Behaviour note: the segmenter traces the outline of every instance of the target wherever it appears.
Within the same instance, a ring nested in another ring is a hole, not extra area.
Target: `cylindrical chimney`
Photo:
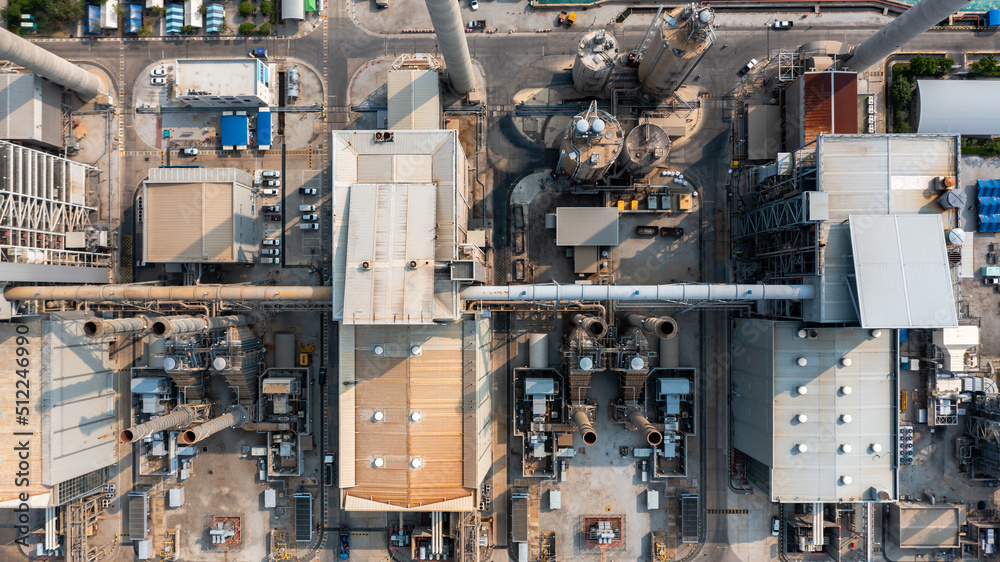
[[[603,337],[607,331],[607,326],[603,319],[598,317],[588,316],[581,314],[575,314],[572,319],[573,323],[583,329],[587,334],[589,336],[595,339]]]
[[[189,445],[197,442],[226,428],[242,425],[247,419],[247,412],[243,407],[238,406],[227,413],[211,420],[194,428],[182,432],[178,438],[178,442],[184,445]]]
[[[194,412],[189,406],[181,405],[176,408],[169,414],[151,420],[147,422],[124,430],[120,433],[119,438],[122,443],[129,443],[143,438],[154,433],[188,423],[194,418]]]
[[[111,319],[109,320],[96,317],[88,319],[84,324],[83,329],[84,333],[89,337],[96,338],[111,337],[117,335],[131,334],[144,332],[149,326],[149,319],[144,316],[140,315],[130,318]]]
[[[629,422],[633,424],[651,446],[656,446],[662,443],[663,439],[662,433],[657,430],[639,410],[632,410],[628,415]]]
[[[656,335],[657,337],[665,339],[674,337],[677,333],[677,325],[675,320],[669,317],[644,317],[638,314],[630,313],[625,316],[626,320],[630,325],[641,328],[644,332]]]
[[[99,77],[60,57],[0,27],[0,59],[7,60],[53,82],[61,85],[80,94],[84,98],[88,99],[98,96],[106,88]]]
[[[453,88],[456,93],[463,95],[475,90],[475,78],[465,33],[465,27],[460,12],[459,0],[425,0],[440,49],[445,61],[446,68]]]
[[[198,317],[185,316],[161,317],[152,323],[152,334],[161,337],[169,337],[186,334],[203,332],[218,329],[246,325],[251,322],[251,317],[244,315],[237,315],[214,317],[208,317],[203,315]]]
[[[844,61],[845,67],[862,72],[874,66],[909,42],[950,16],[968,4],[970,0],[922,0],[912,6],[905,12],[859,45],[854,50]]]
[[[578,409],[572,414],[571,419],[572,424],[576,427],[586,445],[593,446],[597,441],[597,435],[587,415],[586,411],[582,409]]]

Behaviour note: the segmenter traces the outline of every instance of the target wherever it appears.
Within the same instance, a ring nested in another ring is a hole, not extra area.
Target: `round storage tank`
[[[585,112],[575,116],[567,128],[560,152],[559,168],[577,182],[595,181],[601,178],[618,156],[623,146],[623,132],[620,123],[608,112],[597,109],[595,103]]]
[[[714,13],[710,7],[699,8],[694,3],[674,10],[669,18],[665,18],[657,31],[658,36],[644,53],[638,69],[638,75],[643,91],[654,96],[671,96],[694,69],[714,41],[715,37],[712,27]]]
[[[580,93],[588,95],[598,95],[603,91],[614,68],[618,53],[618,46],[614,37],[603,30],[597,30],[586,34],[582,39],[579,45],[572,72],[574,86]]]
[[[660,127],[649,123],[637,125],[627,136],[619,159],[627,173],[637,176],[644,176],[659,167],[665,165],[669,153],[670,143],[669,135]]]

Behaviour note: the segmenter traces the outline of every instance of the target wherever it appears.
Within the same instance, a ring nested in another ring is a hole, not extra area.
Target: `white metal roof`
[[[917,89],[918,133],[946,133],[968,135],[1000,135],[1000,80],[917,80]]]
[[[556,246],[616,246],[619,240],[618,211],[616,207],[561,207],[556,209]]]
[[[739,320],[733,342],[740,352],[733,360],[733,391],[734,447],[771,468],[770,491],[772,501],[795,502],[873,501],[872,488],[896,498],[895,471],[893,467],[895,422],[892,338],[888,331],[875,338],[870,330],[855,328],[822,328],[809,330],[806,338],[799,338],[800,323],[761,320]],[[873,453],[872,442],[881,445],[882,454]],[[806,446],[806,452],[798,452],[799,444]],[[800,386],[806,386],[805,394],[796,391]],[[802,423],[797,418],[800,413],[807,417]],[[848,423],[842,416],[846,413],[852,417]],[[845,485],[843,475],[852,479]]]
[[[441,125],[441,103],[439,97],[439,74],[435,71],[427,70],[403,69],[388,72],[387,87],[388,102],[387,107],[387,125],[389,129],[398,130],[421,129],[438,129]]]
[[[344,322],[359,324],[429,324],[434,318],[434,239],[436,187],[431,184],[355,184],[351,189],[345,280]]]
[[[957,316],[942,223],[939,215],[922,215],[854,216],[849,217],[861,326],[869,328],[928,328],[957,326]]]

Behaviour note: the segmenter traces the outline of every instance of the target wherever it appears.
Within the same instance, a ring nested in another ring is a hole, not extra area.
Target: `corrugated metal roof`
[[[249,133],[248,116],[245,114],[225,114],[221,116],[221,144],[224,146],[247,146],[249,143]]]
[[[957,326],[957,314],[941,218],[936,215],[895,215],[891,216],[850,216],[850,225],[861,325],[868,328],[935,328]]]
[[[616,207],[561,207],[556,209],[556,246],[617,246],[619,238],[618,217],[619,213]]]
[[[819,72],[806,72],[786,90],[786,150],[795,150],[814,141],[819,134],[858,134],[858,124],[857,74],[853,72],[839,71],[823,71]]]
[[[62,147],[61,111],[61,88],[33,74],[0,74],[0,139],[13,140],[38,144],[51,148]]]
[[[773,160],[781,148],[781,111],[777,105],[753,105],[748,107],[747,114],[747,155],[749,160]]]
[[[815,337],[798,338],[799,323],[761,320],[739,320],[733,342],[741,351],[733,366],[733,392],[734,446],[772,469],[770,488],[773,502],[823,502],[871,500],[870,489],[887,492],[893,500],[897,495],[893,464],[895,441],[894,398],[893,359],[890,334],[875,339],[869,330],[854,328],[827,328],[811,329]],[[885,452],[881,455],[872,455],[871,443],[879,443]],[[851,476],[851,484],[842,484],[842,476]],[[799,443],[807,446],[806,453],[796,450]],[[806,414],[807,421],[798,422],[797,414]],[[795,390],[800,386],[807,387],[804,395]],[[853,417],[849,423],[843,420],[844,413]],[[851,359],[849,366],[842,363],[844,357]],[[806,366],[799,366],[800,357],[806,360]],[[842,448],[845,444],[851,447],[849,453]]]
[[[404,69],[389,71],[387,82],[388,105],[387,118],[388,129],[397,130],[428,130],[439,129],[441,125],[441,103],[439,97],[439,77],[437,71]]]
[[[937,133],[971,135],[1000,135],[1000,80],[917,80],[917,93],[916,110],[918,115],[917,126],[917,133]]]

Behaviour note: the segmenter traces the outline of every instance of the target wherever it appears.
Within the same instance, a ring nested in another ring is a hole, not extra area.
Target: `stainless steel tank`
[[[572,72],[574,86],[576,90],[585,95],[597,95],[602,93],[613,71],[619,52],[619,48],[616,39],[604,30],[597,30],[586,34],[580,41]]]
[[[677,9],[664,19],[656,32],[658,37],[643,55],[638,70],[638,75],[643,91],[650,95],[662,97],[672,95],[686,79],[697,65],[714,42],[715,36],[712,27],[714,12],[710,7],[699,8],[694,3]]]
[[[624,146],[619,159],[626,172],[634,176],[643,176],[660,167],[665,166],[671,144],[669,136],[661,127],[648,123],[644,123],[637,126],[626,136]]]
[[[609,112],[595,108],[597,103],[593,103],[587,111],[574,117],[567,128],[560,152],[559,168],[574,180],[581,182],[594,182],[601,178],[618,156],[624,143],[622,126]]]

